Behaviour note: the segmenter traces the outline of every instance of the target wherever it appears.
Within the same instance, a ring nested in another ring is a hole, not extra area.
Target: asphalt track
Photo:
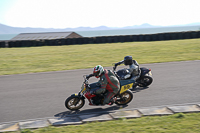
[[[0,76],[0,123],[6,122],[23,120],[40,118],[49,117],[61,117],[76,113],[78,114],[85,113],[95,112],[99,111],[102,112],[115,110],[121,108],[115,105],[113,106],[89,106],[87,100],[84,107],[78,112],[71,112],[66,109],[64,105],[65,99],[72,94],[78,92],[83,81],[82,75],[92,73],[92,67],[91,69],[71,70],[67,71],[47,72],[42,73],[28,74],[10,75]],[[155,106],[169,105],[191,103],[200,103],[200,60],[195,61],[170,62],[166,63],[142,64],[141,63],[141,67],[151,68],[152,70],[154,80],[152,84],[149,88],[138,88],[132,91],[134,95],[133,101],[123,108],[125,109],[146,107]],[[90,82],[96,81],[96,78],[91,78]]]

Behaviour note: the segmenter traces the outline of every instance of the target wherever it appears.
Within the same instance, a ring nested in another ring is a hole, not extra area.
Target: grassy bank
[[[200,131],[200,113],[195,113],[185,114],[179,113],[174,115],[166,116],[159,116],[145,117],[134,119],[122,119],[113,121],[101,122],[96,122],[88,123],[81,125],[75,125],[59,127],[54,127],[52,126],[35,130],[23,130],[22,133],[100,133],[104,132],[111,133],[199,133]]]
[[[91,68],[99,64],[103,66],[112,66],[112,64],[121,60],[127,55],[131,55],[137,60],[139,64],[149,63],[166,62],[176,61],[193,60],[200,60],[200,39],[190,39],[186,40],[177,40],[167,41],[145,42],[135,42],[121,43],[99,44],[76,45],[62,46],[52,46],[24,48],[0,48],[0,75],[4,75],[26,73],[30,73],[50,71],[54,71],[76,69]]]

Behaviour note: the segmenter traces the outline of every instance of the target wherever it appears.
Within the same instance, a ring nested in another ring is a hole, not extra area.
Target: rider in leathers
[[[104,69],[101,65],[97,65],[93,70],[93,74],[87,75],[86,79],[87,78],[88,79],[93,76],[97,77],[95,78],[100,78],[100,80],[96,83],[91,84],[91,86],[95,86],[95,88],[93,89],[91,89],[90,93],[86,95],[97,94],[99,94],[104,93],[107,89],[108,91],[108,93],[106,93],[104,100],[102,105],[109,104],[107,105],[111,105],[116,101],[114,100],[117,100],[112,97],[117,94],[120,89],[120,83],[118,79],[115,75],[111,70]],[[91,101],[89,104],[92,105]]]
[[[127,71],[127,73],[123,78],[123,79],[127,79],[129,78],[134,81],[132,82],[135,83],[135,82],[140,76],[140,71],[139,64],[136,62],[138,61],[132,60],[132,56],[126,56],[125,55],[124,60],[120,61],[121,62],[115,63],[114,71],[115,70],[117,66],[123,64],[127,66],[128,64],[129,68]]]

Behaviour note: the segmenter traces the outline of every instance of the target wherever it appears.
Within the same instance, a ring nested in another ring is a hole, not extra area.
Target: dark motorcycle
[[[140,72],[140,76],[136,81],[133,86],[133,88],[138,87],[136,86],[142,87],[146,87],[150,85],[153,81],[151,69],[148,69],[144,67],[141,67],[140,70],[141,74]],[[116,72],[118,76],[119,79],[122,80],[124,79],[123,77],[127,74],[129,70],[126,68],[122,68],[124,69],[121,69]],[[127,80],[128,80],[130,79],[125,79]]]
[[[89,102],[93,103],[93,105],[102,105],[102,104],[104,100],[105,93],[108,93],[106,92],[102,94],[92,94],[92,96],[88,97],[88,93],[91,92],[89,91],[95,87],[94,82],[93,84],[89,84],[89,82],[85,75],[84,77],[84,81],[81,88],[80,92],[76,94],[72,94],[71,96],[66,99],[65,103],[65,107],[68,109],[73,111],[78,110],[83,107],[85,103],[85,99],[87,98]],[[120,80],[120,91],[114,96],[117,100],[116,99],[115,104],[120,105],[125,105],[129,103],[133,99],[133,95],[131,91],[128,90],[131,89],[133,85],[132,81],[130,80]]]

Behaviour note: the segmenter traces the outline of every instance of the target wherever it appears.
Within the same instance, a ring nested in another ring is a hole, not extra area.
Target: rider
[[[111,70],[104,69],[101,65],[98,65],[93,68],[93,74],[87,75],[86,78],[88,79],[93,76],[97,77],[95,78],[100,78],[100,79],[96,84],[95,82],[96,86],[96,87],[89,92],[89,95],[94,94],[99,94],[104,93],[107,89],[108,91],[108,92],[105,96],[103,103],[103,105],[108,104],[108,105],[112,105],[115,101],[116,99],[112,97],[117,94],[120,89],[120,83],[118,79],[115,75]],[[89,104],[92,105],[92,103]]]
[[[123,58],[125,59],[117,63],[115,63],[114,70],[115,70],[117,66],[122,64],[125,63],[123,64],[127,66],[128,65],[129,65],[129,69],[127,70],[127,74],[122,78],[125,79],[131,78],[132,81],[133,79],[133,84],[140,76],[140,70],[139,65],[136,60],[134,60],[133,61],[132,56],[126,56]]]

